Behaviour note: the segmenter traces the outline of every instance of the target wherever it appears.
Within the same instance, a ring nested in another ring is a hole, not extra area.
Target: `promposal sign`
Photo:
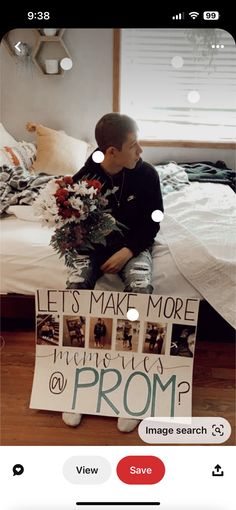
[[[39,289],[36,294],[36,361],[30,408],[122,417],[142,418],[152,416],[187,416],[191,414],[192,383],[193,364],[199,303],[198,299],[173,296],[155,295],[89,290],[69,290]],[[134,321],[129,319],[130,310],[136,310],[137,316]]]

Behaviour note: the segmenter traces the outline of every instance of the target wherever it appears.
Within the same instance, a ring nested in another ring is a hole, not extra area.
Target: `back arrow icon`
[[[21,52],[21,49],[19,47],[21,44],[20,40],[19,42],[15,44],[15,49],[16,47],[17,51]]]

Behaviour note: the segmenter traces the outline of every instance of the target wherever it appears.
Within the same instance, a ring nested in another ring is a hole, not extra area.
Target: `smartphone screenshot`
[[[236,62],[235,31],[226,6],[209,10],[190,8],[161,8],[157,19],[150,13],[114,17],[86,13],[82,21],[75,12],[63,12],[62,8],[28,9],[17,6],[13,21],[9,11],[1,26],[0,59],[0,82],[1,306],[1,509],[6,510],[153,510],[158,507],[164,510],[231,510],[235,505],[233,486],[235,443],[235,324],[236,290],[235,237]]]

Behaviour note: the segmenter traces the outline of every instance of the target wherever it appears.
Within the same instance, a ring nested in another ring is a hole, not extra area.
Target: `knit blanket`
[[[224,162],[220,161],[213,164],[209,162],[187,163],[181,165],[186,172],[190,182],[208,182],[224,184],[229,185],[234,192],[236,192],[236,175],[235,171],[227,168]]]
[[[183,167],[179,165],[174,162],[170,162],[166,164],[162,164],[154,165],[157,171],[160,179],[160,183],[162,195],[164,196],[172,192],[180,190],[187,185],[189,185],[189,181],[188,176],[186,172]]]
[[[10,167],[5,165],[0,168],[0,215],[7,213],[7,209],[12,205],[31,205],[40,191],[47,183],[49,181],[55,178],[55,176],[49,175],[44,173],[34,174],[29,173],[28,170],[21,166],[15,167]]]

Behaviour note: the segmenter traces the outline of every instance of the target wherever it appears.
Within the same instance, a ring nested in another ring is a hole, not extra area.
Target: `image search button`
[[[143,441],[147,443],[170,444],[212,444],[210,443],[219,444],[224,443],[231,436],[231,425],[227,420],[221,417],[158,417],[154,418],[146,418],[140,422],[138,430],[139,435]]]
[[[23,465],[19,464],[15,464],[12,469],[13,471],[13,476],[18,475],[22,475],[24,471],[24,469]]]
[[[117,475],[121,481],[127,484],[155,484],[161,481],[164,476],[165,472],[165,467],[163,462],[158,458],[154,456],[127,456],[120,460],[117,466]]]

